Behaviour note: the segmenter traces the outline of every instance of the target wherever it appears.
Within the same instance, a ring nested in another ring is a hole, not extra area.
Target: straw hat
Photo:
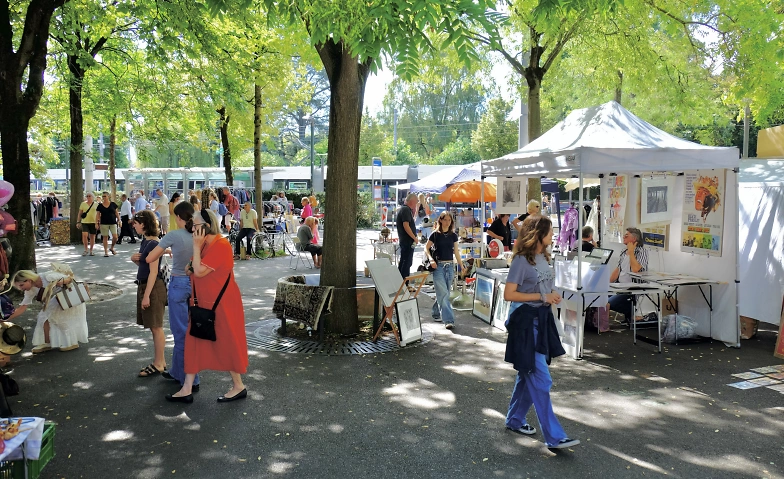
[[[18,353],[24,348],[26,341],[26,334],[23,328],[16,324],[9,322],[0,322],[0,353],[11,355]]]

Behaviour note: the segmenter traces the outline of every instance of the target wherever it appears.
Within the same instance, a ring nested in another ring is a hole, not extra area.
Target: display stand
[[[384,314],[372,340],[376,341],[382,332],[384,325],[388,323],[392,330],[398,345],[400,345],[400,336],[397,327],[392,319],[397,301],[416,299],[429,273],[425,272],[411,275],[403,279],[398,269],[392,265],[388,258],[366,261],[366,265],[374,281],[375,287],[382,302]]]

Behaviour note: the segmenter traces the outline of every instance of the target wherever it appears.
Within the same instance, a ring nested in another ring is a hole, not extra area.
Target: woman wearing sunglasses
[[[454,278],[454,262],[462,269],[463,265],[459,251],[457,235],[454,231],[454,224],[451,214],[443,211],[438,218],[433,232],[430,236],[425,247],[425,254],[429,261],[431,268],[435,268],[432,272],[434,286],[436,293],[436,300],[432,309],[432,316],[435,321],[443,321],[447,329],[453,329],[455,318],[449,298],[450,287]]]

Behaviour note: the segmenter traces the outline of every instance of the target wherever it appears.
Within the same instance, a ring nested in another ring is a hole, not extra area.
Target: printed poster
[[[604,217],[605,221],[603,230],[604,234],[604,240],[609,242],[622,243],[622,239],[625,232],[624,221],[626,210],[628,191],[628,177],[625,175],[609,176],[606,185],[606,204],[610,206],[607,209],[607,213]]]
[[[723,233],[723,209],[725,189],[725,169],[716,170],[699,170],[685,173],[681,245],[681,251],[699,254],[721,256],[721,249]]]

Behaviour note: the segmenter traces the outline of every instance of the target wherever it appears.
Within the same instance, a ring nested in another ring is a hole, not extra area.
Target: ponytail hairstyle
[[[552,221],[545,216],[531,215],[523,221],[516,241],[513,248],[514,256],[524,256],[531,265],[535,265],[535,258],[545,237],[550,234],[552,227]],[[549,263],[551,257],[545,248],[542,252]]]
[[[195,211],[193,205],[189,202],[179,202],[173,209],[173,213],[182,220],[185,221],[185,228],[189,233],[193,233],[193,216]]]

